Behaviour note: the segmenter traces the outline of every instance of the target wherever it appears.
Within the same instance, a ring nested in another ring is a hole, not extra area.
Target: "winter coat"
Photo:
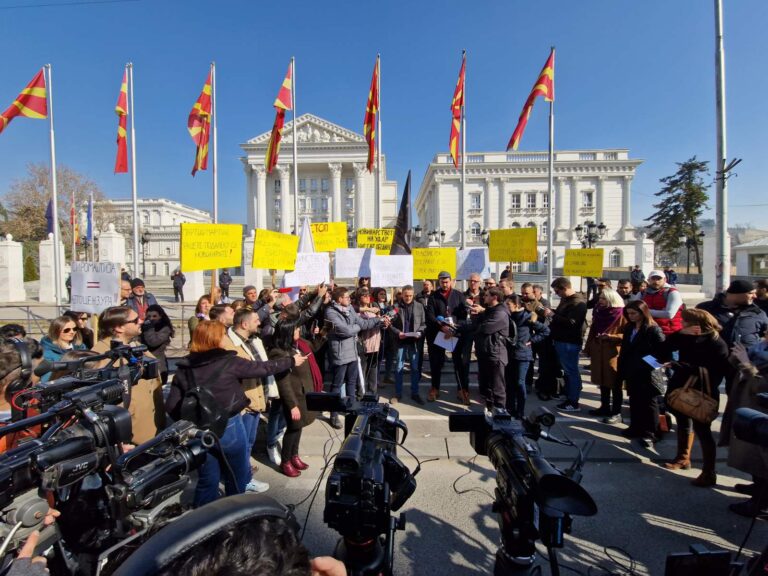
[[[186,282],[186,278],[184,274],[179,273],[171,275],[173,288],[178,289],[182,289]]]
[[[143,312],[135,296],[130,296],[126,301],[126,305],[139,314],[141,322],[143,321],[146,313],[146,309],[150,306],[159,304],[153,294],[146,292],[143,297],[145,306],[143,308]]]
[[[697,308],[707,311],[715,317],[722,327],[721,336],[729,346],[739,342],[748,347],[756,344],[765,333],[768,328],[768,316],[756,303],[737,309],[731,308],[725,305],[725,294],[719,293],[712,300],[700,303]]]
[[[642,359],[646,356],[651,355],[658,358],[662,352],[661,345],[665,338],[663,333],[658,325],[642,326],[633,339],[632,336],[635,325],[627,323],[624,328],[618,360],[618,378],[622,381],[626,382],[630,396],[636,390],[647,390],[652,387],[659,395],[663,392],[663,377]]]
[[[550,328],[552,340],[558,342],[575,343],[581,346],[583,338],[583,329],[585,324],[587,309],[586,303],[582,295],[578,293],[575,293],[570,296],[561,298],[561,299],[551,318]]]
[[[227,272],[222,272],[219,276],[219,282],[220,286],[227,288],[231,285],[232,281],[231,275]]]
[[[208,318],[207,316],[197,315],[198,314],[191,316],[188,320],[188,328],[190,336],[190,342],[194,331],[198,324],[203,320],[207,320]]]
[[[630,278],[632,283],[638,284],[645,280],[645,276],[644,272],[640,269],[633,269],[630,274]]]
[[[548,326],[541,322],[531,320],[532,314],[527,310],[518,311],[510,313],[510,327],[509,334],[512,335],[514,329],[516,336],[514,347],[507,349],[513,353],[514,360],[521,361],[533,361],[532,345],[537,344],[545,340],[549,335],[550,331]]]
[[[502,303],[495,306],[487,308],[481,313],[476,316],[473,322],[475,349],[479,361],[491,361],[500,363],[505,366],[508,362],[507,341],[509,334],[509,313]]]
[[[71,349],[67,350],[63,349],[46,335],[41,339],[40,343],[43,350],[43,358],[51,362],[59,362],[65,353],[71,350],[88,350],[84,344],[76,344],[73,342]],[[41,382],[47,382],[51,376],[51,371],[41,378]]]
[[[414,299],[411,305],[411,313],[409,323],[406,330],[404,330],[405,314],[405,306],[402,302],[398,305],[396,314],[389,329],[399,347],[416,342],[416,339],[412,338],[400,339],[399,336],[401,332],[419,332],[423,333],[426,329],[426,312],[423,305]]]
[[[358,357],[357,350],[357,336],[361,330],[368,330],[377,326],[381,323],[381,318],[363,318],[351,307],[345,308],[334,302],[325,309],[325,319],[333,324],[333,329],[328,336],[328,357],[331,366],[340,366],[356,361]]]
[[[306,393],[315,391],[309,360],[300,366],[276,374],[275,376],[281,399],[284,414],[289,430],[298,430],[313,423],[317,414],[308,410],[306,402]],[[269,360],[279,360],[292,357],[295,352],[272,347],[268,352]],[[325,338],[317,338],[313,341],[302,339],[315,353],[325,344]],[[298,407],[301,413],[301,418],[297,421],[292,420],[290,413],[293,407]]]
[[[700,335],[689,335],[678,332],[667,336],[665,340],[660,347],[662,360],[671,360],[673,352],[677,351],[680,359],[673,364],[672,375],[669,379],[668,386],[668,392],[681,387],[685,385],[691,375],[698,375],[700,367],[706,368],[709,376],[711,394],[715,399],[719,399],[719,385],[728,371],[729,348],[722,338],[704,334]],[[701,381],[696,386],[702,386]]]
[[[177,363],[177,371],[173,380],[165,406],[169,414],[177,420],[180,416],[179,412],[185,392],[192,387],[189,377],[188,371],[192,370],[195,383],[209,390],[220,406],[227,410],[230,416],[234,416],[250,405],[250,401],[244,393],[241,381],[251,378],[262,378],[268,375],[290,370],[293,366],[293,358],[284,358],[264,362],[247,360],[238,356],[234,350],[226,350],[222,348],[216,348],[205,352],[191,353]]]
[[[428,343],[432,343],[435,337],[440,330],[440,322],[436,319],[440,316],[447,318],[452,317],[456,325],[459,326],[466,324],[467,318],[467,310],[463,293],[453,288],[447,295],[438,290],[433,292],[429,300],[426,309],[426,337]]]
[[[618,362],[625,328],[627,321],[622,313],[603,333],[601,339],[596,332],[594,321],[590,328],[584,350],[590,358],[591,383],[612,389],[618,379]]]
[[[158,360],[159,368],[161,372],[168,372],[167,361],[165,352],[171,341],[171,327],[167,325],[158,328],[151,323],[147,322],[142,325],[141,339],[148,349]]]
[[[262,412],[266,411],[266,399],[263,382],[262,378],[247,378],[240,381],[243,390],[250,402],[248,409],[255,412]],[[230,327],[227,333],[228,339],[222,347],[226,350],[231,350],[235,351],[238,357],[252,362],[261,360],[255,350],[251,349],[249,344],[244,342],[238,334]]]
[[[368,330],[363,330],[359,333],[358,337],[366,354],[372,354],[380,351],[382,339],[382,330],[378,325]],[[379,316],[373,312],[367,311],[362,312],[358,312],[359,316],[363,319],[377,318]]]

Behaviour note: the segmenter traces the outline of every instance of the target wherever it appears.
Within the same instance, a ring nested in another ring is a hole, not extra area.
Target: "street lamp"
[[[140,240],[142,247],[142,257],[143,277],[146,277],[147,273],[146,269],[147,247],[150,241],[150,236],[148,232],[145,231],[140,234]]]
[[[417,226],[413,228],[413,234],[417,244],[419,244],[421,240],[423,230],[419,223]]]
[[[604,237],[607,231],[607,228],[604,223],[596,224],[592,221],[587,221],[583,225],[579,224],[574,228],[577,238],[581,243],[583,248],[592,248],[596,243]]]
[[[446,235],[445,231],[441,230],[439,231],[434,229],[428,233],[430,243],[431,242],[438,242],[441,247]]]
[[[348,246],[352,246],[356,245],[356,231],[354,227],[350,227],[347,232]]]
[[[481,240],[484,245],[489,245],[489,241],[490,237],[488,230],[484,229],[481,232]]]

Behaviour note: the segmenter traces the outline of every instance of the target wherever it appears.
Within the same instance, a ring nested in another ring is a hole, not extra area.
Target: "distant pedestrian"
[[[219,274],[219,285],[221,289],[223,297],[229,299],[229,289],[232,282],[232,278],[228,270],[226,269]]]
[[[178,269],[176,269],[171,277],[173,286],[174,296],[176,302],[182,302],[185,300],[183,290],[186,280],[185,275]]]
[[[631,269],[630,278],[633,284],[639,284],[645,280],[645,273],[641,270],[640,265],[636,264],[632,270]]]

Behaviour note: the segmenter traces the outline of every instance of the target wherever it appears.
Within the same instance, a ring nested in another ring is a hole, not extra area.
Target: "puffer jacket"
[[[492,361],[506,365],[508,361],[507,344],[507,339],[509,335],[509,313],[503,303],[486,309],[475,318],[473,322],[475,346],[477,356],[479,360]]]
[[[520,361],[533,361],[532,345],[541,342],[549,335],[550,331],[548,326],[541,322],[535,321],[531,321],[532,315],[528,310],[522,310],[510,313],[510,322],[515,324],[517,337],[513,350],[514,359]]]
[[[328,358],[332,366],[340,366],[356,361],[358,357],[357,350],[357,336],[361,330],[368,330],[378,326],[381,321],[380,317],[366,319],[361,317],[352,307],[343,307],[334,302],[325,309],[325,319],[333,324],[333,329],[328,335]]]
[[[721,332],[721,336],[726,343],[730,346],[737,343],[741,343],[748,348],[758,343],[765,334],[768,329],[768,316],[760,307],[753,303],[746,307],[734,310],[731,317],[724,326]]]

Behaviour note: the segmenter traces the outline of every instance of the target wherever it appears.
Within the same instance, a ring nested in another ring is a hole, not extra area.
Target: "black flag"
[[[410,243],[411,233],[411,219],[410,214],[411,210],[410,201],[410,190],[411,172],[409,170],[401,203],[396,224],[395,231],[390,253],[392,255],[407,255],[411,254],[411,247]]]

